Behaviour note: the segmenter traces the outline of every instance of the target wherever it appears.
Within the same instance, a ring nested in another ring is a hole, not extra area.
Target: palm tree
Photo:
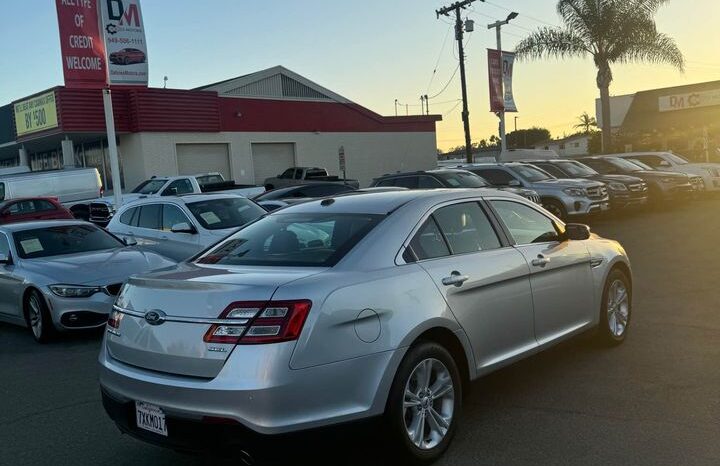
[[[537,58],[550,57],[563,58],[591,56],[597,69],[596,84],[600,90],[602,110],[603,151],[611,150],[610,94],[609,87],[613,79],[611,65],[633,62],[662,63],[669,64],[683,72],[685,63],[683,55],[673,39],[657,30],[654,18],[656,11],[669,0],[559,0],[557,10],[564,25],[559,27],[545,27],[533,32],[519,43],[515,52],[522,58]]]
[[[578,118],[579,123],[574,126],[575,129],[581,129],[585,134],[589,134],[592,128],[597,126],[597,122],[595,117],[591,117],[587,112],[583,112]]]

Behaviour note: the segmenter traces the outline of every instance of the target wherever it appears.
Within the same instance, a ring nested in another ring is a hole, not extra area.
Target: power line
[[[436,98],[446,91],[447,89],[454,79],[460,67],[460,65],[458,65],[451,76],[447,83],[445,85],[439,92],[432,96],[430,96],[427,98],[431,100],[435,98]]]
[[[525,13],[521,13],[524,18],[527,18],[537,22],[548,26],[557,27],[558,25],[557,24],[553,24],[538,18],[529,15]],[[496,4],[490,1],[486,0],[485,1],[486,5],[487,4],[506,11],[512,12],[512,10],[504,6]]]
[[[453,25],[450,24],[446,33],[439,53],[432,73],[430,80],[427,87],[426,94],[428,93],[433,82],[436,76],[438,67],[442,56],[446,46],[447,40],[452,29]]]

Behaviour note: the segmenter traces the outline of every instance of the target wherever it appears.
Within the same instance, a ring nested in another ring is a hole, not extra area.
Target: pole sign
[[[515,53],[507,52],[503,52],[502,55],[503,80],[504,96],[504,112],[517,112],[517,108],[514,100],[513,89],[513,73],[515,58]]]
[[[148,86],[148,73],[147,50],[144,27],[144,23],[139,0],[101,0],[101,23],[103,30],[108,60],[108,69],[109,83],[116,85],[133,85]]]
[[[344,146],[340,146],[338,153],[339,159],[339,167],[341,172],[345,172],[346,170],[346,164],[345,151]]]
[[[496,113],[504,111],[503,83],[502,62],[500,57],[500,53],[495,49],[488,49],[488,62],[489,80],[490,102],[490,111]]]
[[[99,28],[98,0],[56,0],[56,5],[58,17],[64,78],[66,86],[72,88],[101,88],[105,85],[107,73],[105,55],[105,48]]]
[[[16,134],[18,138],[34,133],[58,127],[57,109],[54,90],[52,91],[14,104],[14,114],[15,118]]]

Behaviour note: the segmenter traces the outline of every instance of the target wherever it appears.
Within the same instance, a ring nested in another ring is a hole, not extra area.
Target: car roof
[[[461,167],[443,167],[439,168],[427,170],[423,170],[408,172],[389,173],[378,177],[376,179],[381,179],[390,177],[407,176],[430,174],[453,173],[464,172],[468,171]]]
[[[357,194],[350,196],[341,195],[322,199],[318,199],[291,206],[282,210],[281,214],[296,213],[349,213],[386,215],[409,203],[418,202],[434,203],[479,196],[495,196],[515,198],[512,194],[490,188],[469,188],[465,189],[441,189],[397,191]]]
[[[248,199],[244,197],[236,194],[226,193],[210,193],[206,194],[200,193],[192,193],[188,194],[175,196],[163,196],[159,197],[155,196],[142,198],[126,203],[123,207],[132,205],[135,206],[156,203],[171,203],[180,205],[211,200],[239,198]]]
[[[47,220],[45,221],[38,221],[22,222],[0,225],[0,231],[2,231],[10,233],[23,231],[27,230],[47,228],[61,226],[88,225],[97,226],[86,221],[76,220]]]

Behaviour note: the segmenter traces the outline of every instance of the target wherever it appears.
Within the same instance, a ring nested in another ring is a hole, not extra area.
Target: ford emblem
[[[145,315],[145,319],[148,324],[156,326],[164,323],[166,319],[166,315],[163,311],[159,310],[150,310]]]

